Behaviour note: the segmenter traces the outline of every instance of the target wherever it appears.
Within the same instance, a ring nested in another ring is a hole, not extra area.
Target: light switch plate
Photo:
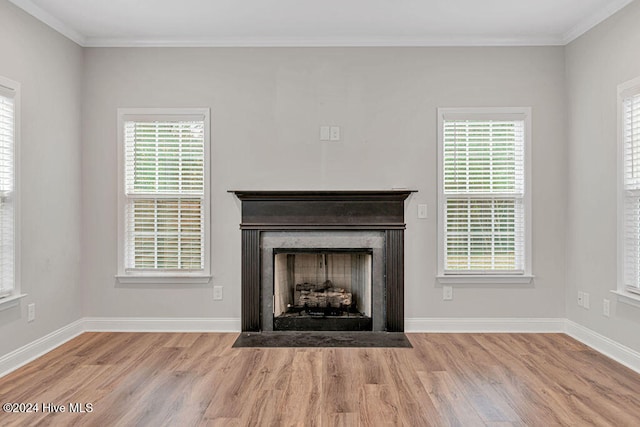
[[[427,204],[419,204],[418,207],[418,218],[421,219],[425,219],[428,217]]]
[[[216,300],[223,300],[223,286],[214,286],[213,289],[213,299]]]
[[[338,126],[331,126],[330,129],[330,141],[340,141],[340,127]]]
[[[320,129],[320,140],[323,141],[329,141],[330,139],[330,126],[321,126]]]

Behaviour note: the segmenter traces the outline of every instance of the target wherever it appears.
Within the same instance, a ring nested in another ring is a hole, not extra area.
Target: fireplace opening
[[[373,251],[369,249],[274,249],[273,268],[274,275],[273,304],[273,321],[274,330],[348,330],[359,331],[372,330],[372,273]]]

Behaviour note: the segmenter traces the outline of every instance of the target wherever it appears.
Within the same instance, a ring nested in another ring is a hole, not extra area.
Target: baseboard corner
[[[571,337],[577,340],[600,353],[640,374],[640,353],[622,344],[566,318],[565,323],[565,333]]]
[[[16,370],[43,355],[51,351],[70,340],[85,332],[83,319],[79,319],[23,346],[1,357],[0,358],[0,378]]]

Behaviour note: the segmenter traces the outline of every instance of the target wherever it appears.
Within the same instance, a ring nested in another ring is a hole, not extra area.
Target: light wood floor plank
[[[237,334],[177,333],[85,333],[1,379],[0,398],[1,402],[38,403],[38,413],[0,413],[0,425],[7,426],[384,426],[619,426],[640,426],[640,375],[622,366],[563,334],[407,334],[414,348],[231,348]],[[92,404],[91,413],[70,413],[69,403]],[[65,413],[42,412],[42,404],[65,406]]]

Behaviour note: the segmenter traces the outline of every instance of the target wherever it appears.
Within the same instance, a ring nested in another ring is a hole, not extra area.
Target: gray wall
[[[82,49],[8,3],[0,0],[0,75],[22,82],[22,289],[30,295],[18,307],[0,312],[0,355],[33,341],[84,316],[238,318],[240,314],[240,206],[228,189],[381,189],[401,186],[419,190],[407,203],[406,264],[406,317],[411,318],[436,317],[565,317],[568,309],[571,318],[630,345],[635,312],[614,306],[613,322],[628,329],[622,335],[585,312],[576,311],[571,303],[577,282],[593,285],[592,304],[597,303],[597,286],[615,281],[615,245],[615,215],[603,202],[615,202],[615,155],[601,148],[598,129],[614,119],[615,85],[640,73],[636,58],[628,64],[612,56],[632,51],[632,43],[616,45],[618,32],[634,33],[632,17],[638,18],[638,6],[634,4],[566,49],[568,70],[565,75],[565,47],[466,48],[182,48]],[[453,301],[443,302],[441,289],[436,282],[436,108],[458,106],[533,106],[533,265],[536,278],[532,286],[456,287]],[[116,111],[117,107],[203,106],[212,108],[212,218],[214,283],[225,286],[224,301],[213,301],[210,286],[125,286],[116,284]],[[343,141],[338,144],[318,142],[319,125],[341,125]],[[599,100],[606,99],[605,82],[614,92],[602,111],[589,111],[584,104],[592,101],[594,81]],[[36,302],[37,320],[26,323],[26,304]],[[569,90],[571,133],[567,147],[566,120],[567,85]],[[429,219],[416,218],[417,203],[428,203]],[[595,261],[605,259],[605,274],[595,273]],[[591,168],[592,161],[612,163],[605,168]]]
[[[560,47],[518,48],[93,48],[85,49],[82,172],[83,259],[82,282],[86,288],[84,304],[87,316],[236,318],[240,316],[240,206],[228,189],[385,189],[403,187],[420,190],[407,203],[406,264],[406,317],[565,317],[566,142],[564,49]],[[443,302],[441,289],[436,283],[436,108],[461,106],[533,106],[533,264],[536,277],[533,286],[471,287],[455,289],[453,301]],[[224,301],[213,301],[211,287],[177,286],[121,286],[115,282],[117,244],[116,189],[116,108],[121,107],[175,107],[210,107],[212,112],[212,267],[215,284],[225,286]],[[319,142],[319,125],[340,125],[343,139],[339,144]],[[428,203],[429,219],[417,220],[417,203]]]
[[[620,12],[566,47],[569,132],[568,204],[567,259],[567,278],[566,297],[568,318],[640,352],[640,309],[616,301],[616,297],[608,291],[616,289],[616,265],[617,125],[617,85],[640,75],[640,2],[633,2]],[[577,305],[578,290],[590,293],[591,310],[585,310]],[[604,298],[611,299],[611,318],[602,316],[602,304]]]
[[[24,345],[79,319],[82,314],[79,274],[81,219],[81,138],[80,134],[81,110],[81,85],[83,62],[83,49],[6,1],[0,1],[0,75],[21,83],[22,106],[21,111],[21,203],[22,233],[21,237],[22,291],[28,294],[17,307],[0,311],[0,355]],[[36,303],[36,319],[32,324],[26,321],[26,308],[29,303]]]

